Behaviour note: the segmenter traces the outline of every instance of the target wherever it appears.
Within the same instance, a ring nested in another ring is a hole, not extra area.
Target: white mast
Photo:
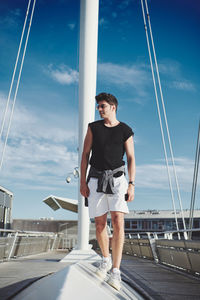
[[[80,166],[82,150],[83,148],[84,139],[87,129],[88,123],[94,121],[95,113],[95,104],[96,84],[97,62],[97,49],[98,27],[98,22],[99,0],[80,0],[80,35],[79,70],[79,166]],[[88,250],[89,234],[89,222],[88,209],[84,205],[84,199],[79,192],[78,201],[78,250]]]

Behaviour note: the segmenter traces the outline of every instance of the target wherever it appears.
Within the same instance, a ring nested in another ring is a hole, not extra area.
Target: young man
[[[112,94],[102,93],[95,97],[99,113],[102,120],[93,122],[89,124],[84,143],[81,165],[81,178],[80,191],[83,196],[88,198],[89,212],[90,218],[95,218],[96,230],[96,234],[103,258],[99,268],[95,273],[103,279],[105,279],[108,271],[112,269],[111,276],[107,282],[116,289],[120,291],[120,268],[124,239],[124,214],[129,212],[127,202],[133,201],[134,197],[135,163],[133,137],[133,132],[131,128],[124,123],[117,120],[116,115],[118,101]],[[112,245],[112,261],[109,253],[109,240],[106,228],[107,224],[107,213],[110,212],[112,221],[113,232]],[[126,182],[123,157],[126,151],[128,169],[129,183]],[[91,165],[87,180],[86,177],[88,163]],[[92,150],[92,156],[89,155]]]

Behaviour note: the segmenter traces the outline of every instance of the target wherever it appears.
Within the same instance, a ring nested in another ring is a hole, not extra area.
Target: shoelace
[[[106,269],[107,263],[105,262],[101,262],[100,267],[102,269]]]

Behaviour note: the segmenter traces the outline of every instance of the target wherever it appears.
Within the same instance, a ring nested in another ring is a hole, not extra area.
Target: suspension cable
[[[146,20],[144,9],[143,0],[141,0],[142,11],[143,15],[144,25],[146,36],[148,49],[150,62],[152,75],[154,87],[155,94],[157,107],[158,114],[160,125],[162,139],[164,150],[165,158],[167,169],[168,178],[169,182],[170,189],[172,200],[173,207],[174,211],[175,219],[177,230],[178,232],[179,228],[178,223],[176,210],[174,196],[172,187],[171,178],[169,170],[169,166],[168,161],[166,147],[163,129],[161,116],[159,103],[158,98],[156,83],[155,79],[153,66],[152,59],[151,51],[149,41],[148,33],[147,29]]]
[[[189,220],[189,225],[188,229],[191,230],[193,228],[193,224],[194,208],[195,203],[196,189],[198,176],[198,172],[200,156],[200,120],[199,123],[198,134],[196,150],[195,161],[194,171],[193,178],[192,192],[191,197],[190,211]],[[191,239],[191,236],[192,232],[189,232],[188,234],[190,239]]]
[[[4,129],[6,117],[8,110],[10,99],[11,94],[13,86],[15,76],[18,63],[19,57],[21,51],[21,47],[23,39],[25,29],[28,17],[30,5],[32,0],[29,0],[27,9],[24,23],[22,33],[20,42],[18,50],[17,56],[13,73],[10,87],[9,92],[9,94],[7,100],[6,108],[4,114],[4,116],[2,120],[2,123],[0,131],[0,139],[1,141],[2,134]]]
[[[27,35],[24,48],[21,64],[19,73],[16,87],[14,97],[12,108],[9,121],[7,132],[4,144],[1,160],[0,165],[0,172],[2,167],[4,155],[7,143],[8,138],[11,125],[14,110],[17,94],[19,85],[21,77],[22,68],[23,68],[24,59],[26,51],[28,41],[30,32],[30,30],[32,22],[33,15],[35,7],[36,0],[34,0],[32,8],[32,10],[29,25],[27,33]]]
[[[164,117],[166,128],[169,143],[169,147],[172,161],[173,170],[176,184],[179,202],[182,218],[184,229],[185,231],[186,229],[185,220],[183,212],[182,202],[180,192],[177,176],[176,171],[175,163],[174,158],[171,141],[168,125],[168,123],[166,113],[164,100],[163,95],[160,78],[156,55],[154,43],[152,31],[151,27],[150,16],[148,8],[147,0],[145,0],[146,9],[147,13],[147,18],[149,26],[150,33],[152,46],[153,51],[154,55],[154,59],[155,63],[157,76],[160,92],[161,100],[163,109]]]

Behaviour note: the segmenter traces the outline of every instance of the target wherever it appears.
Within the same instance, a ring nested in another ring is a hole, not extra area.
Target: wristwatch
[[[129,181],[129,184],[133,185],[134,187],[135,185],[134,181]]]

